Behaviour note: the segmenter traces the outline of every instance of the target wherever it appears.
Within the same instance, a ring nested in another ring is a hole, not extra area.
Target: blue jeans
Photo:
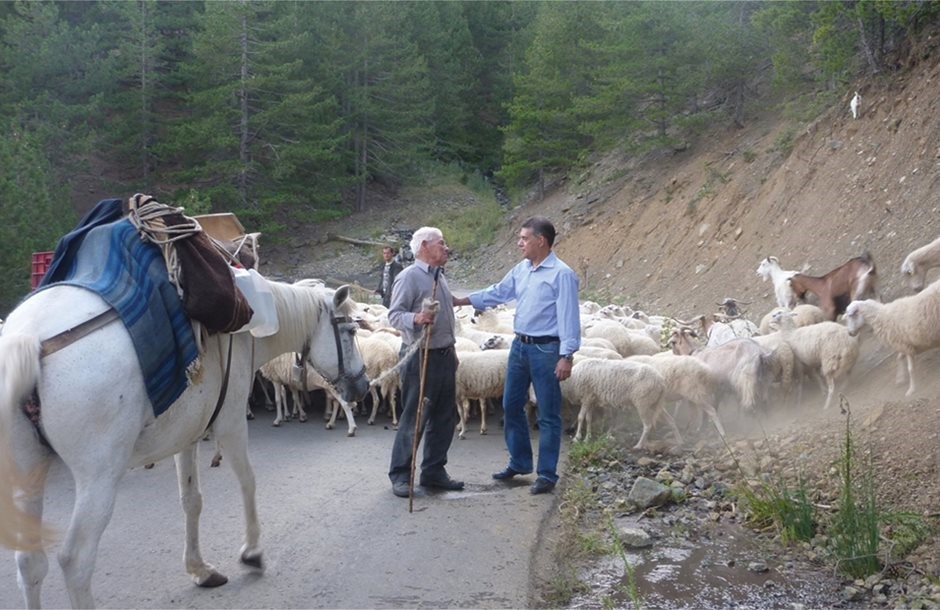
[[[511,344],[503,399],[505,440],[510,456],[509,467],[520,472],[527,473],[533,471],[533,455],[525,407],[528,400],[528,389],[531,382],[534,388],[538,405],[539,447],[538,451],[537,475],[553,482],[558,480],[557,470],[561,441],[561,394],[559,382],[555,375],[555,370],[559,357],[560,342],[540,344],[524,344],[517,339]]]

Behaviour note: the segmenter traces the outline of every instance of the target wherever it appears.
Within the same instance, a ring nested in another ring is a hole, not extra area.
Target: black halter
[[[333,331],[337,356],[338,372],[335,378],[328,378],[316,365],[314,368],[330,385],[336,387],[338,383],[348,379],[355,379],[361,376],[365,373],[365,365],[364,363],[359,371],[353,374],[347,372],[343,352],[340,336],[340,324],[355,324],[354,320],[348,316],[341,316],[331,315],[330,321]],[[300,364],[308,362],[311,346],[308,340],[304,345],[300,357]],[[304,376],[304,384],[306,388],[306,376]]]

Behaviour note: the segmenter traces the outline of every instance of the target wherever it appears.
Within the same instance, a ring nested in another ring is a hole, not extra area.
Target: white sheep
[[[481,346],[472,341],[472,340],[462,336],[455,336],[455,343],[454,347],[456,352],[478,352],[483,349]]]
[[[307,417],[303,407],[300,391],[304,389],[303,377],[298,375],[306,374],[306,390],[322,389],[326,392],[328,405],[331,399],[335,402],[332,410],[333,414],[326,426],[327,429],[333,429],[337,412],[336,402],[342,407],[347,419],[347,436],[354,436],[357,428],[352,410],[353,406],[343,400],[336,390],[318,373],[310,366],[295,367],[296,359],[296,353],[285,353],[264,364],[260,369],[262,376],[271,381],[275,387],[276,417],[272,425],[277,426],[286,418],[286,399],[285,388],[291,389],[295,410],[295,414],[299,413],[300,422],[306,421]]]
[[[513,328],[514,311],[497,308],[488,309],[475,311],[473,315],[470,319],[470,323],[478,330],[495,333],[510,334],[514,333]]]
[[[623,358],[620,353],[613,349],[582,344],[578,351],[575,354],[575,361],[581,358],[619,359]]]
[[[672,417],[663,408],[662,398],[665,392],[665,381],[660,373],[650,365],[624,360],[607,360],[587,358],[580,361],[573,367],[571,377],[561,385],[569,384],[568,395],[577,397],[581,408],[578,415],[578,424],[575,439],[582,440],[582,428],[590,435],[591,419],[591,409],[598,408],[617,410],[632,404],[639,414],[643,429],[634,449],[643,449],[651,430],[660,416],[665,417],[670,426],[677,441],[681,443],[681,436]]]
[[[401,338],[388,333],[374,333],[368,337],[358,337],[357,342],[366,370],[366,375],[370,381],[369,389],[372,400],[372,410],[368,420],[369,425],[373,426],[382,398],[387,399],[391,413],[393,425],[397,425],[396,402],[397,404],[396,392],[400,385],[400,376],[395,369],[398,362]],[[398,349],[394,347],[397,343]]]
[[[625,328],[617,322],[608,320],[595,320],[584,326],[583,335],[588,338],[599,337],[609,340],[620,354],[625,357],[641,354],[650,355],[660,351],[658,343],[645,333],[633,332]]]
[[[720,434],[725,437],[725,431],[718,417],[716,409],[721,381],[704,362],[697,359],[673,354],[668,352],[664,352],[651,356],[631,356],[629,360],[651,365],[663,376],[665,384],[665,400],[685,400],[699,409],[697,419],[700,428],[701,412],[707,414]]]
[[[909,253],[903,262],[901,267],[901,271],[908,279],[909,284],[912,290],[919,291],[923,289],[926,281],[927,270],[936,267],[940,267],[940,237],[936,240]]]
[[[800,304],[792,309],[794,326],[798,328],[821,322],[826,321],[825,313],[817,306],[810,304]],[[765,335],[774,332],[771,324],[774,314],[780,311],[787,311],[786,308],[776,307],[763,316],[759,325],[760,334]]]
[[[857,339],[849,334],[848,329],[838,323],[827,321],[797,329],[793,324],[793,316],[792,312],[778,311],[773,318],[773,323],[779,327],[782,338],[791,348],[797,359],[809,371],[824,378],[827,394],[823,409],[828,409],[834,393],[836,383],[847,377],[858,359],[859,348]]]
[[[798,271],[792,270],[786,271],[781,268],[778,259],[772,255],[762,260],[757,269],[757,274],[762,277],[765,282],[768,278],[772,281],[778,306],[784,308],[791,309],[797,304],[797,298],[788,281]]]
[[[909,384],[906,395],[911,396],[915,390],[915,383],[913,370],[913,357],[917,354],[940,345],[940,279],[915,295],[907,296],[885,304],[873,300],[853,301],[846,310],[845,318],[849,333],[855,336],[864,325],[869,325],[876,336],[896,352],[898,365],[897,376],[898,383],[903,383],[904,375],[902,364],[902,356],[906,359]]]
[[[507,350],[489,350],[480,352],[468,352],[460,354],[456,375],[456,399],[460,420],[458,427],[458,437],[464,440],[470,407],[470,400],[475,399],[480,402],[481,419],[480,434],[485,435],[487,431],[486,424],[486,401],[491,398],[501,398],[505,384],[509,353]]]

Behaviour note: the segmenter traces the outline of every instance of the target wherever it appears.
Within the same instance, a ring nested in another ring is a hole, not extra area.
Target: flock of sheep
[[[852,259],[820,277],[782,269],[775,256],[762,260],[757,274],[773,282],[777,305],[756,325],[744,317],[733,299],[726,299],[715,314],[684,320],[586,301],[581,304],[582,340],[570,378],[561,384],[565,405],[578,410],[576,440],[591,432],[592,414],[597,410],[636,409],[643,427],[635,449],[648,447],[650,431],[663,418],[679,443],[682,437],[668,406],[691,408],[693,426],[700,429],[706,415],[718,433],[725,435],[717,407],[726,399],[736,403],[743,412],[751,412],[772,400],[801,403],[805,378],[816,378],[825,394],[824,408],[829,408],[837,387],[847,378],[859,356],[859,330],[868,325],[876,338],[898,354],[898,382],[908,381],[907,395],[915,391],[913,356],[940,345],[940,279],[925,287],[928,269],[940,266],[940,238],[910,253],[900,269],[915,293],[885,304],[876,300],[876,269],[868,254]],[[480,403],[480,434],[486,434],[487,400],[502,397],[509,346],[513,338],[513,311],[506,307],[479,312],[460,307],[457,311],[457,398],[460,439],[466,436],[472,401]],[[360,304],[358,341],[372,384],[372,410],[368,422],[373,424],[380,404],[386,404],[396,424],[396,398],[401,338],[388,324],[386,312],[380,305]],[[287,416],[283,389],[331,389],[313,373],[298,371],[290,354],[264,365],[260,373],[278,387],[276,426]],[[355,434],[354,406],[333,397],[328,428],[333,426],[339,406],[345,410],[349,435]],[[295,394],[294,409],[305,419],[299,395]],[[802,302],[809,292],[815,295],[815,305]]]

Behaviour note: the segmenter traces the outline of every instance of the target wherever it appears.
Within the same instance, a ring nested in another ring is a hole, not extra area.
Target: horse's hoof
[[[240,560],[243,564],[255,570],[264,571],[263,554],[259,551],[255,553],[250,553],[246,552],[242,553]]]
[[[272,426],[274,427],[278,427],[280,426],[280,422],[278,421],[274,421],[276,422],[272,422]]]
[[[368,420],[367,419],[367,424],[371,426],[372,425],[374,425],[374,420],[370,420],[372,419]]]
[[[483,435],[487,435],[487,430],[483,429],[481,429],[480,434]]]
[[[333,425],[328,423],[327,425],[326,423],[325,429],[330,430],[332,430],[334,426]]]
[[[206,579],[201,582],[197,582],[197,585],[204,588],[213,588],[221,586],[228,582],[228,578],[218,572],[212,571]]]
[[[144,466],[145,469],[152,469],[155,467],[155,463],[149,463]]]
[[[300,423],[304,423],[308,421],[308,419],[306,416],[302,416],[298,419]]]
[[[246,417],[247,417],[247,420],[254,420],[255,418],[256,417],[252,414],[254,413],[248,413]]]
[[[347,437],[354,437],[356,433],[356,430],[354,429],[347,431]]]
[[[215,457],[211,460],[210,467],[215,468],[220,466],[221,460],[221,456],[217,457],[219,458],[215,458]]]

